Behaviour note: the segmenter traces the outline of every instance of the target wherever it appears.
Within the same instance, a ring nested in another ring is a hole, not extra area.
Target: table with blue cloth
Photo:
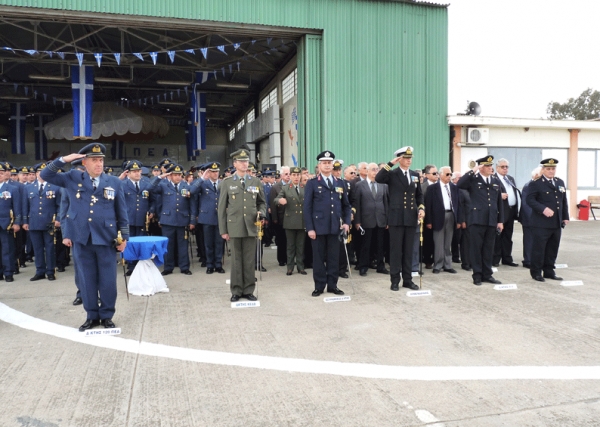
[[[125,260],[138,262],[130,278],[128,285],[128,290],[131,295],[149,296],[159,292],[169,292],[164,279],[157,267],[164,263],[164,256],[167,251],[168,238],[160,236],[138,236],[130,238],[122,255]]]

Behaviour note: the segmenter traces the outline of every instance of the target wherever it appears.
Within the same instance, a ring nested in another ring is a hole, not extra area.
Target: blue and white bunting
[[[208,48],[200,48],[200,50],[203,55],[206,60],[207,58],[208,52]]]
[[[114,56],[116,61],[118,65],[120,65],[121,55],[120,53],[114,53]]]
[[[34,117],[34,122],[35,144],[35,160],[44,160],[48,158],[47,142],[47,138],[44,131],[44,126],[47,120],[47,116],[38,115]]]
[[[57,56],[58,55],[63,61],[65,57],[65,53],[63,52],[56,52]]]
[[[98,67],[101,67],[102,57],[103,54],[101,53],[95,53],[94,56],[97,62]]]
[[[91,138],[92,134],[92,117],[93,95],[93,86],[94,74],[92,66],[83,66],[81,67],[71,66],[72,84],[72,103],[74,122],[74,138]]]
[[[150,52],[149,54],[152,60],[154,65],[156,65],[157,57],[157,52]]]
[[[213,77],[213,73],[212,72],[204,71],[200,71],[196,73],[195,83],[201,84],[205,83]]]
[[[195,55],[195,50],[193,49],[186,49],[184,50],[187,54],[188,53]]]
[[[221,46],[217,46],[217,49],[226,55],[227,55],[226,51],[225,50],[225,46],[223,45],[219,45]]]
[[[37,50],[29,49],[31,50],[25,50],[25,52],[32,56],[37,53]]]
[[[144,61],[143,57],[141,53],[133,53],[134,57],[135,56],[142,61]]]
[[[83,55],[85,54],[81,53],[77,53],[74,55],[76,55],[79,65],[79,67],[82,67],[83,59]]]
[[[234,46],[234,50],[236,50],[236,51],[240,48],[241,44],[242,43],[234,43],[233,46]]]
[[[27,111],[25,103],[11,103],[11,113],[10,117],[11,127],[11,144],[12,154],[25,154],[25,141],[26,119]]]
[[[44,53],[46,53],[51,59],[53,55],[53,52],[51,51],[44,51]]]
[[[176,52],[174,51],[168,51],[168,56],[172,64],[173,63],[174,63],[175,56]]]

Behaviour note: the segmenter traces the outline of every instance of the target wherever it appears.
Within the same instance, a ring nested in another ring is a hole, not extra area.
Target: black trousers
[[[273,228],[275,232],[275,241],[277,248],[277,259],[279,264],[283,264],[287,265],[287,241],[285,231],[281,223],[276,223],[278,224],[273,224]]]
[[[501,262],[504,264],[508,264],[513,262],[512,252],[513,244],[512,240],[514,228],[514,218],[515,220],[517,206],[515,206],[510,208],[510,212],[505,213],[509,219],[503,224],[503,230],[499,236],[496,235],[494,251],[493,264],[497,264]]]
[[[472,277],[474,281],[485,280],[492,277],[492,263],[496,230],[496,226],[487,226],[474,224],[468,226],[470,253],[470,260],[473,271]]]
[[[434,247],[433,234],[433,230],[428,228],[424,227],[423,232],[423,247],[422,251],[423,263],[428,264],[433,264],[434,260]]]
[[[384,260],[384,233],[385,229],[380,227],[371,228],[365,229],[365,233],[362,237],[362,240],[360,248],[359,263],[358,265],[360,270],[369,268],[371,263],[371,249],[374,244],[375,250],[375,258],[377,262],[377,269],[381,269],[385,267]]]
[[[325,235],[317,235],[316,239],[312,240],[313,258],[313,279],[315,283],[315,290],[324,291],[326,286],[328,291],[336,289],[339,276],[339,260],[340,246],[338,234],[329,234]]]
[[[412,283],[412,260],[413,248],[416,231],[416,226],[389,226],[390,250],[390,270],[391,282],[394,284],[400,284],[400,273],[402,273],[402,278],[405,283]]]
[[[532,278],[541,274],[554,276],[554,266],[557,256],[562,232],[562,228],[549,228],[531,227],[532,236],[535,247],[531,253],[531,264],[530,271]]]
[[[206,261],[207,258],[205,246],[204,228],[201,226],[197,226],[194,230],[196,241],[197,248],[196,249],[198,258],[199,256],[200,261]]]
[[[460,246],[460,250],[461,266],[467,268],[471,267],[470,257],[469,244],[470,246],[469,229],[467,228],[465,229],[461,229]]]
[[[527,226],[522,226],[523,234],[523,263],[531,265],[531,259],[533,248],[533,240],[532,231],[531,227]]]

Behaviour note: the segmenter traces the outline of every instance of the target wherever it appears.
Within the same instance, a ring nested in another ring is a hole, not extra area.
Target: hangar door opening
[[[229,164],[228,154],[245,143],[250,149],[260,170],[262,164],[305,164],[304,158],[321,142],[321,83],[320,35],[303,30],[172,19],[69,12],[54,15],[52,10],[22,9],[0,7],[0,117],[0,157],[20,166],[54,158],[78,150],[90,140],[102,140],[110,151],[105,163],[119,168],[124,160],[136,158],[149,167],[167,156],[187,167],[213,161]],[[91,134],[85,132],[88,121],[92,123]],[[91,109],[85,109],[91,97]]]

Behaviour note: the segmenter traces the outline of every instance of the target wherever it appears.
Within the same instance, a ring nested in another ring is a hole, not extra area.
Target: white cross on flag
[[[26,114],[26,103],[11,103],[11,113],[10,117],[11,125],[11,142],[12,154],[25,154],[25,136]]]
[[[44,160],[48,158],[47,145],[47,138],[44,131],[44,125],[46,124],[46,120],[47,116],[39,115],[34,116],[35,145],[35,160]]]
[[[72,84],[72,104],[74,116],[74,130],[73,134],[75,139],[79,138],[83,139],[92,137],[92,115],[93,93],[93,85],[94,73],[93,66],[71,66]]]
[[[195,151],[200,149],[205,151],[206,147],[206,94],[202,92],[198,92],[195,84],[194,91],[194,95],[192,98],[192,107],[191,111],[192,117],[192,124],[191,149]]]

